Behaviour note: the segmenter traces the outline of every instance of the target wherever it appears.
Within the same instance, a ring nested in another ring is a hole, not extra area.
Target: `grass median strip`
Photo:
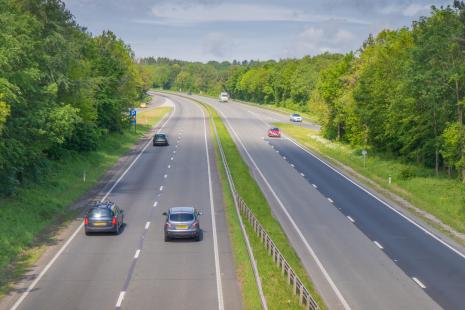
[[[5,198],[0,198],[0,220],[2,224],[0,228],[0,297],[10,289],[12,284],[43,252],[47,245],[54,243],[53,233],[66,222],[78,214],[78,210],[70,211],[69,206],[96,184],[101,177],[119,158],[133,147],[153,125],[159,122],[163,116],[169,112],[172,108],[159,108],[139,113],[139,118],[143,117],[144,121],[139,124],[136,133],[132,128],[125,130],[121,133],[113,133],[103,137],[98,144],[97,150],[84,153],[69,153],[61,160],[49,162],[48,172],[45,178],[36,183],[24,185],[13,197]]]
[[[445,228],[427,218],[430,213],[442,222],[460,233],[465,233],[465,184],[445,176],[436,177],[433,170],[403,163],[399,160],[368,153],[365,164],[360,150],[354,149],[345,144],[331,141],[323,138],[318,131],[286,123],[275,123],[274,125],[279,126],[286,134],[314,152],[322,155],[338,167],[357,178],[357,174],[362,176],[374,182],[369,184],[371,186],[375,185],[375,189],[389,196],[390,192],[394,193],[419,209],[427,212],[427,214],[419,214],[426,220],[441,230]],[[355,175],[349,169],[356,171]],[[388,182],[391,177],[391,183]]]
[[[298,257],[292,248],[280,225],[273,216],[266,200],[256,182],[253,178],[248,167],[242,158],[235,144],[217,113],[212,107],[207,106],[212,114],[237,190],[249,207],[255,214],[292,267],[318,302],[321,308],[325,309],[323,302],[314,289]],[[255,234],[249,223],[245,220],[246,227],[257,263],[269,309],[301,309],[297,298],[292,293],[291,287],[287,284],[279,269],[274,265],[272,259],[266,251],[259,238]],[[240,278],[246,282],[241,283],[243,294],[247,293],[253,286],[253,294],[244,297],[247,309],[256,309],[260,307],[260,302],[253,275],[244,242],[241,238],[239,225],[235,213],[231,195],[228,188],[224,169],[220,167],[221,176],[228,203],[227,209],[228,221],[234,224],[237,236],[232,238],[234,247],[241,244],[240,254],[235,254],[235,258],[240,255],[242,260],[242,266],[238,264]]]

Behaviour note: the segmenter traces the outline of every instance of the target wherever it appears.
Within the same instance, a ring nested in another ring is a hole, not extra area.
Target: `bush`
[[[410,166],[404,168],[402,168],[399,174],[399,178],[403,180],[405,180],[413,178],[417,176],[416,169]]]
[[[97,146],[97,142],[101,135],[100,131],[94,123],[80,123],[77,127],[72,137],[67,141],[66,146],[67,149],[79,151],[91,151],[96,150]]]

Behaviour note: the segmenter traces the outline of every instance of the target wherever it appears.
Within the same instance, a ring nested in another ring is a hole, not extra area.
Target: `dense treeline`
[[[191,63],[164,59],[145,59],[141,62],[150,69],[155,87],[208,92],[216,96],[221,90],[226,90],[235,98],[289,107],[317,115],[322,125],[325,136],[378,152],[398,157],[430,167],[434,167],[437,174],[443,167],[450,173],[459,172],[459,176],[465,181],[465,171],[463,110],[465,90],[465,5],[460,1],[454,1],[453,5],[439,8],[432,7],[431,15],[413,22],[412,27],[395,30],[384,30],[375,37],[370,35],[358,51],[342,55],[327,54],[295,60],[256,62]]]
[[[29,179],[33,179],[44,173],[48,161],[62,158],[68,152],[94,150],[99,138],[111,131],[121,131],[127,122],[125,114],[130,106],[144,95],[148,85],[149,78],[135,62],[133,53],[129,47],[108,30],[95,38],[78,25],[60,0],[0,0],[0,194],[11,194],[19,184]]]

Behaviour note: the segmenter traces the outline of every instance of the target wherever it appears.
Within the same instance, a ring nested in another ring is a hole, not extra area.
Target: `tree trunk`
[[[435,175],[438,176],[439,176],[439,151],[436,147],[435,154]]]

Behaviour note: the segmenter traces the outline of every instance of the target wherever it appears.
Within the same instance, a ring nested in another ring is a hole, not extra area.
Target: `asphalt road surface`
[[[465,257],[461,249],[449,244],[417,222],[383,201],[287,138],[269,139],[265,134],[271,122],[282,121],[276,113],[233,102],[221,103],[214,99],[198,96],[192,96],[217,108],[243,156],[246,160],[271,204],[274,214],[278,218],[308,271],[330,308],[361,309],[465,309]]]
[[[242,309],[238,283],[235,275],[229,239],[223,211],[223,201],[214,159],[214,151],[209,132],[208,121],[199,106],[177,99],[166,101],[174,103],[175,109],[164,125],[163,132],[168,134],[170,145],[166,147],[153,147],[150,140],[143,150],[134,154],[126,169],[116,181],[108,184],[111,192],[102,193],[124,209],[126,225],[120,235],[98,234],[86,236],[81,226],[64,249],[50,265],[30,291],[17,295],[9,305],[0,304],[0,308],[27,309],[143,309]],[[164,211],[173,206],[194,206],[205,211],[199,222],[204,234],[201,241],[187,240],[164,242],[163,237]]]

